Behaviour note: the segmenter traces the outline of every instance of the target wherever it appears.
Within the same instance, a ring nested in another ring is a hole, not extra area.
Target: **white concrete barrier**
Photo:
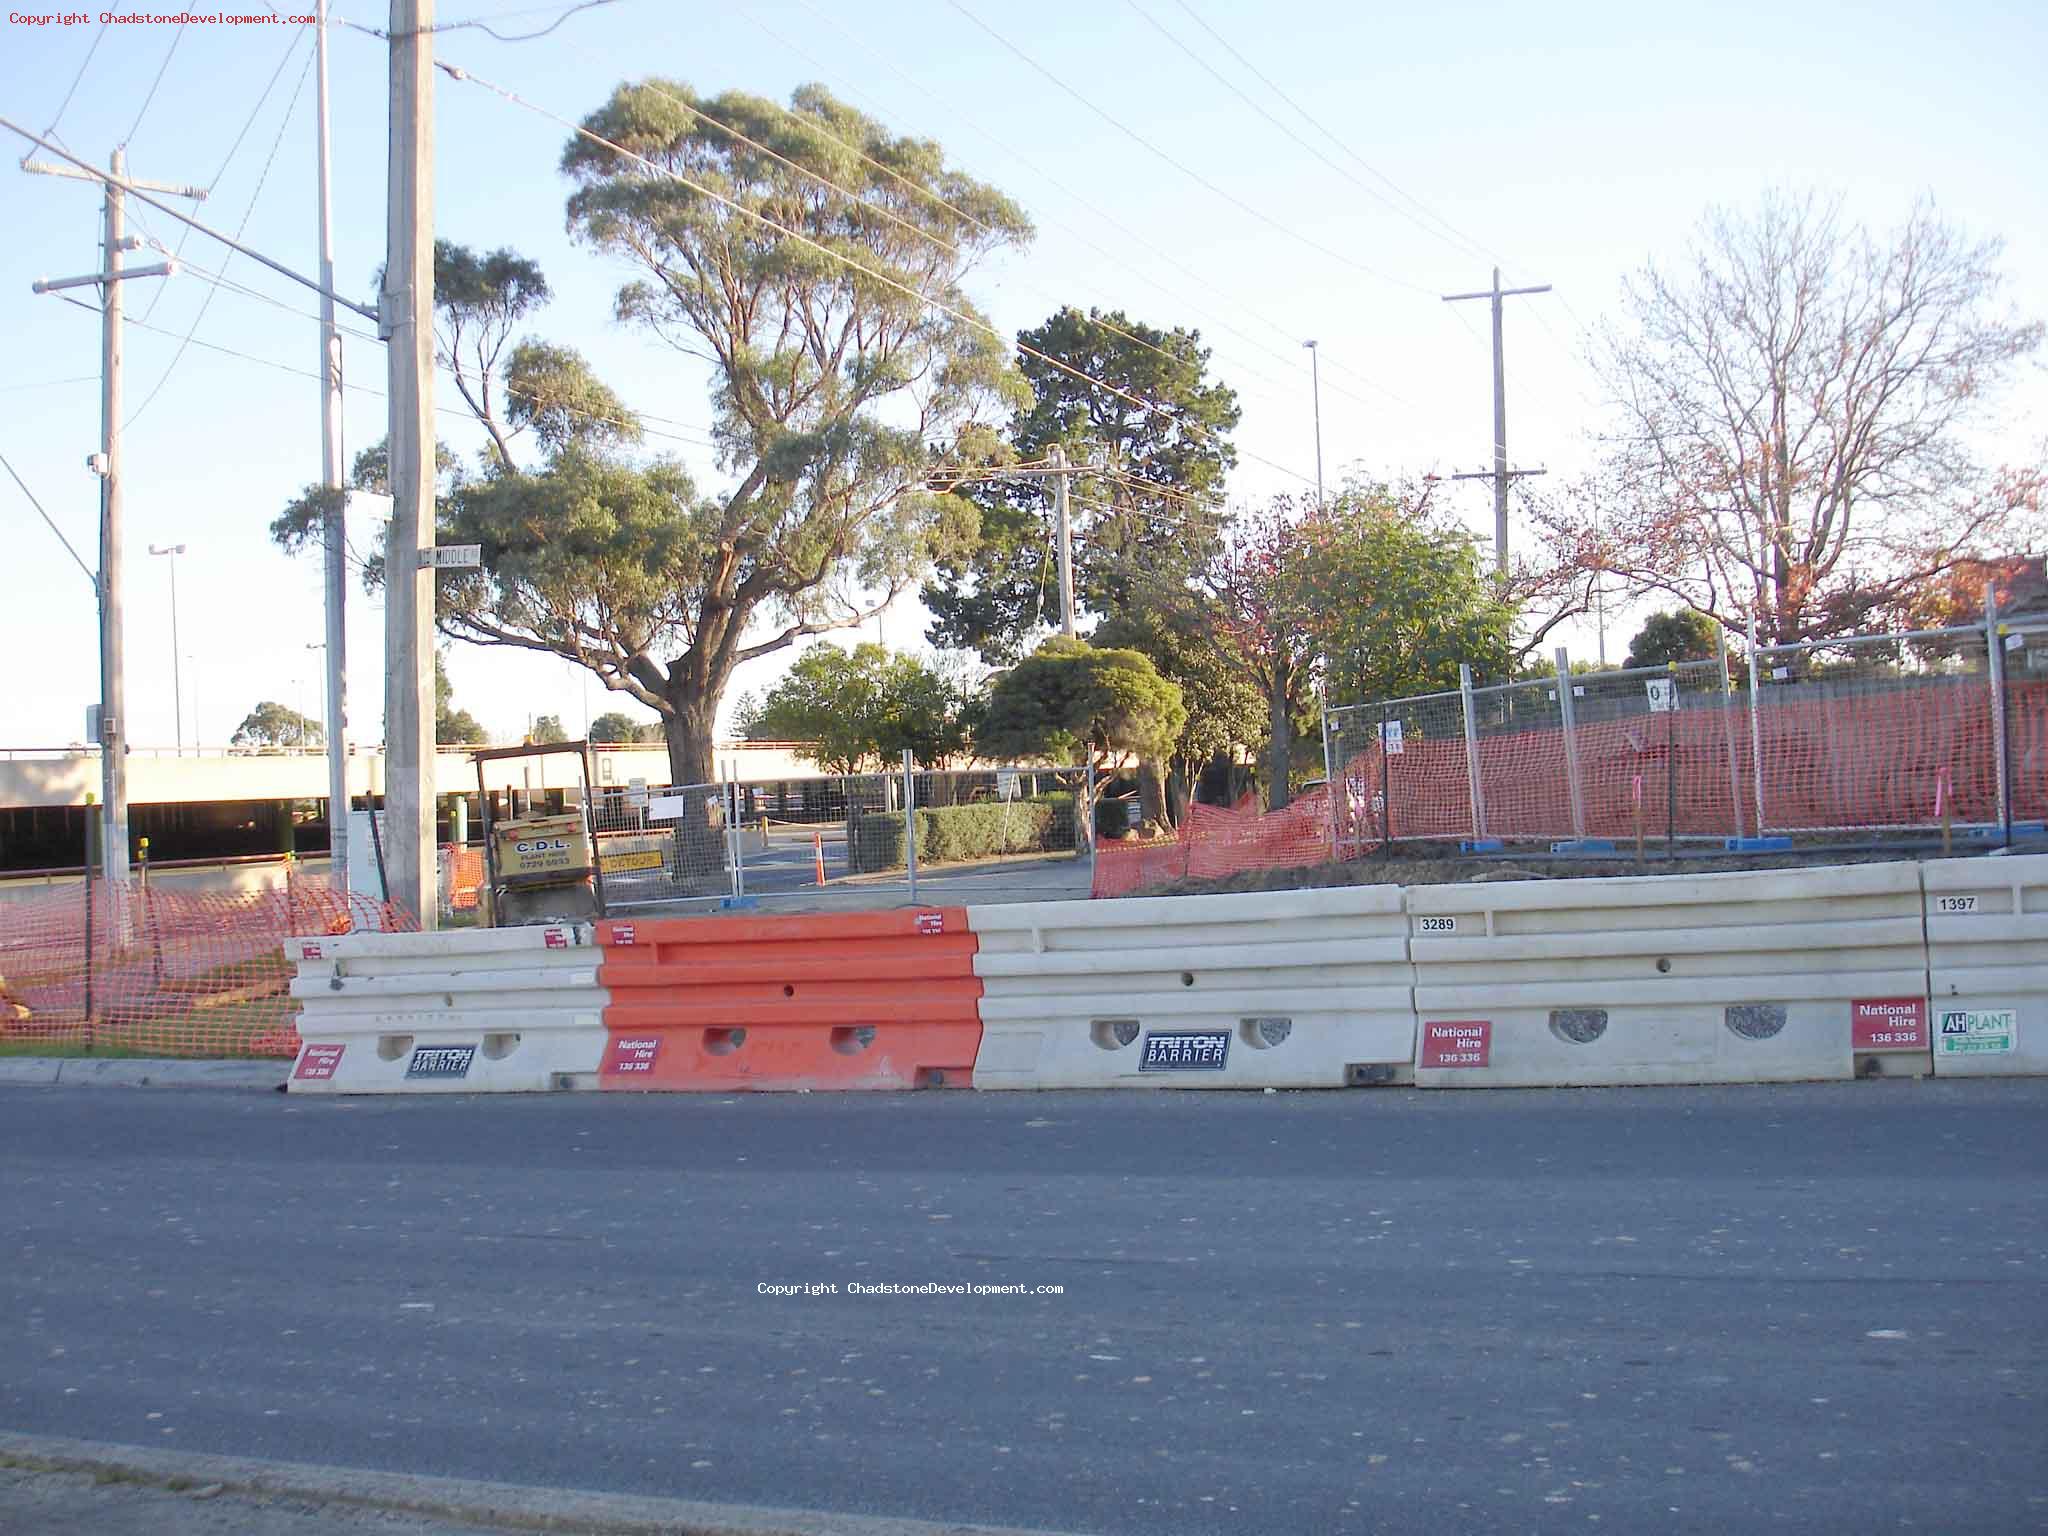
[[[1405,890],[1416,976],[1417,1085],[1432,1087],[1565,1086],[1783,1081],[1873,1075],[1924,1075],[1929,1071],[1927,993],[1918,866],[1901,862],[1801,870],[1415,887]]]
[[[2048,855],[1937,860],[1924,866],[1935,1072],[1939,1076],[2048,1074]]]
[[[287,1083],[292,1092],[367,1093],[445,1093],[543,1091],[572,1085],[599,1072],[608,1042],[603,1016],[607,995],[596,979],[601,955],[585,925],[556,925],[414,934],[363,933],[289,940],[286,953],[298,966],[290,992],[303,1004],[298,1026],[303,1044]]]
[[[1407,1081],[1413,1048],[1411,981],[1399,888],[1382,886],[1265,894],[1143,898],[970,907],[983,1032],[973,1076],[975,1088],[1173,1087],[1184,1088],[1337,1087],[1353,1082]]]

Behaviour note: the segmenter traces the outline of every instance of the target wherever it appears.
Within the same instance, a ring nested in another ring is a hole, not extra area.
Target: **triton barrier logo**
[[[413,1052],[406,1075],[408,1080],[431,1079],[462,1079],[468,1075],[477,1047],[472,1044],[458,1045],[419,1046]]]
[[[1228,1031],[1172,1031],[1145,1034],[1140,1064],[1140,1071],[1169,1070],[1222,1070],[1226,1066],[1230,1035]]]

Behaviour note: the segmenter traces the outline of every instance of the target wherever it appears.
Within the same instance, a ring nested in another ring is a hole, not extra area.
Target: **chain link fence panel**
[[[1986,631],[1973,627],[1891,636],[1845,638],[1820,644],[1758,648],[1755,659],[1756,685],[1752,795],[1766,833],[1927,828],[1948,820],[1968,826],[1999,822],[1997,727]]]

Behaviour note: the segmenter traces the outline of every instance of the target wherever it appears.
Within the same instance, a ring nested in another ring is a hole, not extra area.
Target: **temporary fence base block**
[[[1735,852],[1761,852],[1788,851],[1793,846],[1790,836],[1760,836],[1756,837],[1736,837],[1723,840],[1724,851]]]
[[[1505,842],[1494,837],[1460,841],[1459,848],[1461,853],[1475,853],[1500,852],[1505,850]]]

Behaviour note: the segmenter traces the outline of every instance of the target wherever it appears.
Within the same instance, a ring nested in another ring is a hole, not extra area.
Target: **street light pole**
[[[351,803],[348,775],[348,709],[346,663],[346,503],[342,491],[342,343],[335,320],[328,64],[327,0],[315,5],[317,82],[317,172],[321,338],[321,413],[322,484],[330,496],[323,528],[326,659],[326,715],[330,817],[329,868],[331,886],[346,900],[350,885],[348,866],[348,826]]]
[[[321,723],[321,713],[319,705],[321,678],[316,677],[314,681],[314,709],[307,718],[314,723]],[[308,652],[324,652],[328,649],[324,641],[305,644],[304,649]],[[330,816],[333,814],[330,808]]]
[[[183,543],[167,546],[149,545],[150,556],[168,556],[169,560],[173,654],[175,741],[178,755],[182,756],[182,690],[176,580],[176,557],[187,552]]]
[[[1311,352],[1316,460],[1316,483],[1318,509],[1322,506],[1324,497],[1323,482],[1323,460],[1320,424],[1319,373],[1319,356],[1318,341],[1311,339],[1303,343],[1304,348]]]

